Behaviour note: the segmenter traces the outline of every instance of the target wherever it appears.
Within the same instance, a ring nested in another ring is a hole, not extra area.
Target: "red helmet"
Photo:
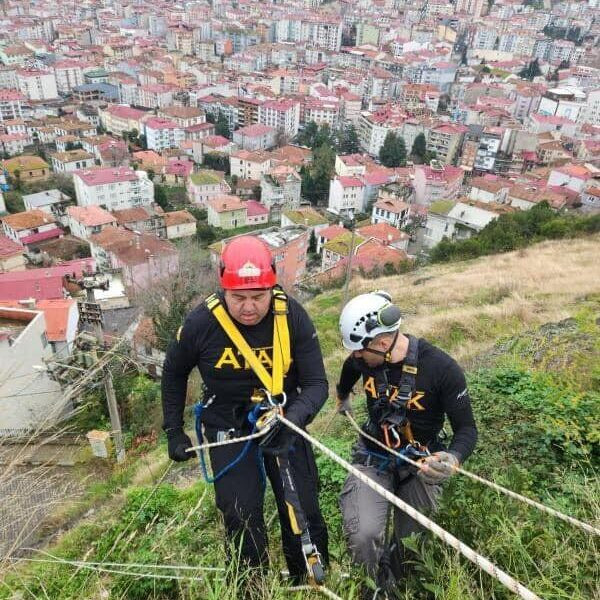
[[[256,236],[240,236],[228,242],[221,254],[220,279],[222,289],[257,289],[272,288],[276,283],[276,275],[275,266],[268,246]]]

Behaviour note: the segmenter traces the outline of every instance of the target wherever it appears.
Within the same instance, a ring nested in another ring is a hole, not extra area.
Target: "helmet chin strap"
[[[362,352],[368,352],[380,356],[384,357],[384,361],[387,363],[391,363],[391,354],[394,348],[398,338],[399,334],[399,329],[397,329],[391,344],[387,351],[382,351],[369,348],[364,348]]]

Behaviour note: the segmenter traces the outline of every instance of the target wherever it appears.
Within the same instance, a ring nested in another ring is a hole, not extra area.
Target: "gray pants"
[[[344,484],[340,499],[344,530],[354,562],[365,566],[370,575],[375,577],[385,546],[386,526],[389,506],[386,500],[354,476],[350,474]],[[437,500],[441,492],[441,486],[425,484],[418,476],[411,476],[407,470],[397,470],[395,475],[388,471],[378,472],[376,466],[367,466],[354,463],[353,466],[410,505],[420,511],[434,511],[437,507]],[[394,509],[394,533],[397,541],[423,529],[416,521],[399,509]]]

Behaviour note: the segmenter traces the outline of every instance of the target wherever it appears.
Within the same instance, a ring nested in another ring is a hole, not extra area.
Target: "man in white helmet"
[[[431,511],[435,509],[442,484],[473,451],[478,436],[463,371],[451,357],[425,340],[400,332],[401,312],[386,292],[378,291],[356,296],[344,307],[340,319],[340,328],[344,347],[351,352],[343,365],[337,389],[338,412],[352,412],[350,397],[354,385],[361,376],[367,401],[368,417],[362,428],[365,433],[377,439],[388,447],[424,464],[419,471],[362,436],[354,447],[352,461],[355,467],[417,509]],[[388,544],[385,538],[389,503],[351,474],[345,482],[340,500],[345,532],[354,561],[364,566],[381,587],[389,591],[406,572],[402,538],[422,530],[418,523],[397,508],[394,512],[394,537]],[[440,436],[446,415],[454,432],[447,449],[442,443]]]

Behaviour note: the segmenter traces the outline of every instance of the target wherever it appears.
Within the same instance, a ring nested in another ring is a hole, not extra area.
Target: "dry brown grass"
[[[360,293],[377,288],[388,290],[397,303],[407,311],[404,330],[427,338],[450,350],[459,361],[467,361],[503,335],[513,335],[546,322],[563,319],[571,315],[578,300],[587,295],[600,293],[600,235],[588,238],[564,241],[544,242],[524,250],[452,264],[431,266],[410,274],[385,277],[375,280],[358,279],[353,283],[352,294]]]

